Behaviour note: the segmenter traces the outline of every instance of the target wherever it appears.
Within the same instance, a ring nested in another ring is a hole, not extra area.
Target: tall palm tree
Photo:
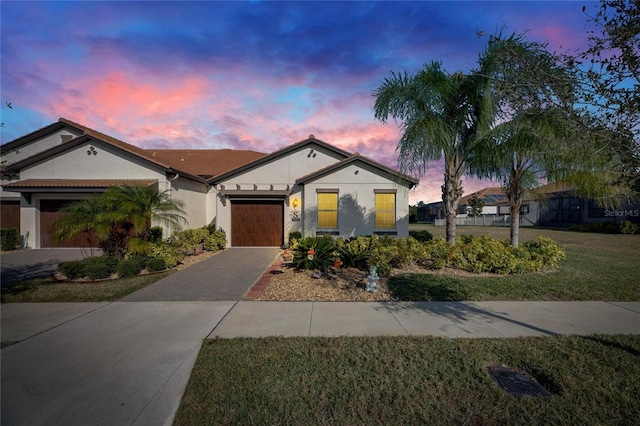
[[[381,85],[374,93],[376,99],[374,107],[375,118],[385,123],[389,117],[402,122],[403,134],[396,149],[400,168],[406,172],[422,176],[426,170],[428,162],[444,158],[445,171],[442,195],[446,217],[446,238],[450,245],[455,243],[456,219],[459,201],[463,193],[462,177],[467,171],[477,137],[489,128],[493,114],[493,106],[488,102],[490,98],[486,96],[486,79],[479,75],[467,75],[460,73],[448,74],[439,63],[434,61],[427,64],[414,75],[392,73],[390,77],[384,79]]]
[[[509,203],[510,210],[511,244],[517,248],[519,241],[519,214],[524,195],[528,192],[535,198],[543,196],[534,190],[543,181],[553,182],[562,181],[578,190],[583,196],[596,197],[610,205],[615,202],[612,174],[606,171],[611,164],[611,150],[591,135],[592,129],[585,114],[581,114],[575,109],[577,84],[570,65],[563,62],[562,58],[548,51],[545,44],[527,41],[523,34],[514,34],[505,37],[501,34],[492,36],[486,49],[480,57],[478,73],[489,79],[491,86],[490,93],[496,106],[496,125],[477,142],[471,169],[478,176],[502,180]]]
[[[113,213],[120,222],[127,222],[131,223],[138,237],[147,242],[153,220],[179,229],[181,224],[186,224],[184,205],[182,201],[171,198],[169,191],[159,191],[151,187],[137,184],[129,186],[113,186],[104,194],[103,198],[106,203],[115,207]]]

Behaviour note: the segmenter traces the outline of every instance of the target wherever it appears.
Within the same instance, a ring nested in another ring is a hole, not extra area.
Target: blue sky
[[[373,91],[392,70],[413,72],[429,61],[439,60],[448,72],[470,70],[490,35],[506,24],[508,32],[527,32],[530,39],[549,43],[550,50],[568,52],[585,47],[588,24],[582,6],[595,11],[598,3],[565,1],[381,2],[21,2],[1,1],[1,53],[2,144],[64,117],[142,147],[175,148],[236,148],[271,152],[312,135],[351,152],[358,152],[391,167],[396,167],[395,148],[401,132],[393,122],[383,125],[373,119]],[[439,200],[443,164],[433,162],[410,197],[411,202]],[[465,178],[465,193],[471,193],[489,183]]]

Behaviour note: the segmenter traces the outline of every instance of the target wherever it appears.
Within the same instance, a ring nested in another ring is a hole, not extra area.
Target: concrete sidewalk
[[[288,302],[215,301],[211,302],[141,302],[38,304],[6,304],[2,306],[2,342],[9,345],[1,350],[2,407],[1,424],[44,424],[48,425],[93,424],[161,425],[171,423],[179,405],[203,338],[209,337],[419,335],[449,337],[510,337],[534,335],[640,333],[640,302],[393,302],[375,303],[353,302]]]
[[[2,341],[8,345],[1,350],[1,425],[157,425],[170,424],[179,405],[202,341],[229,310],[235,302],[148,302],[116,303],[78,303],[8,304],[2,306]]]
[[[483,302],[262,302],[241,301],[231,310],[209,336],[227,338],[240,337],[287,336],[358,336],[391,335],[438,336],[450,338],[483,337],[551,336],[561,334],[640,334],[640,302],[531,302],[525,301]]]

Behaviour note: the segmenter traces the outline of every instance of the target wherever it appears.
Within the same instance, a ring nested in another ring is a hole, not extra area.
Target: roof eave
[[[245,172],[274,160],[280,158],[305,146],[312,143],[319,145],[327,149],[347,158],[352,154],[318,139],[314,138],[306,139],[276,151],[266,156],[229,171],[217,176],[212,177],[207,181],[211,185],[215,185],[235,175]]]

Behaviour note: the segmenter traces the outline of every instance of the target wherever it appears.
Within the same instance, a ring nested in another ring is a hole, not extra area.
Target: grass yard
[[[548,237],[561,244],[566,249],[566,258],[557,270],[552,272],[501,276],[456,276],[438,273],[410,274],[389,280],[389,285],[395,295],[404,300],[471,300],[475,301],[488,300],[591,300],[640,301],[640,235],[617,235],[574,232],[534,228],[520,228],[520,242],[533,239],[540,235]],[[469,227],[457,226],[457,235],[490,235],[496,238],[509,238],[509,228],[495,227]],[[435,236],[445,236],[445,227],[411,224],[411,230],[426,229]]]
[[[396,337],[219,339],[204,342],[173,425],[216,424],[270,425],[275,424],[313,425],[318,424],[352,425],[357,424],[436,424],[440,425],[473,424],[483,425],[536,424],[625,425],[637,424],[640,414],[640,336],[568,336],[504,339],[459,339]],[[533,375],[552,395],[542,398],[512,396],[498,387],[487,373],[487,365],[503,365],[524,370]]]
[[[170,271],[157,274],[143,275],[116,280],[80,283],[66,283],[54,282],[47,278],[25,281],[6,287],[2,287],[1,303],[27,303],[50,302],[85,302],[114,301],[151,284],[169,275],[175,271]]]

